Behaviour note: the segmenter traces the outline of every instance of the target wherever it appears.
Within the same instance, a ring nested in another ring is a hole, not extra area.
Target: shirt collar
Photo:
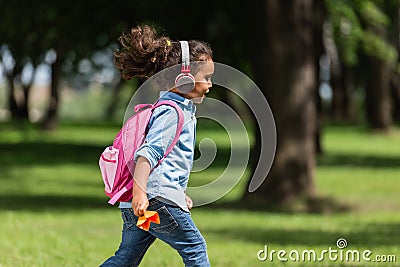
[[[169,91],[161,91],[160,94],[160,99],[173,100],[182,104],[186,106],[192,106],[193,104],[193,102],[192,101],[181,96],[173,92]]]

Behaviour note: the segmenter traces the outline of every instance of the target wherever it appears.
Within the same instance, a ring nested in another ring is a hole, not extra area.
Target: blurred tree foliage
[[[34,4],[26,0],[7,1],[0,0],[0,10],[2,10],[2,22],[0,26],[0,58],[7,81],[9,108],[13,118],[28,118],[29,91],[33,83],[34,72],[40,64],[46,64],[51,70],[52,90],[45,123],[50,128],[56,125],[57,112],[59,100],[58,87],[61,78],[70,82],[74,82],[73,87],[88,81],[91,74],[80,71],[80,67],[87,65],[93,70],[106,67],[110,68],[111,58],[111,50],[121,32],[138,23],[149,23],[157,27],[161,32],[170,36],[174,39],[202,39],[212,44],[217,61],[236,66],[252,77],[251,55],[254,46],[251,35],[258,35],[259,25],[252,24],[253,15],[249,5],[238,1],[216,1],[205,0],[200,7],[188,11],[185,2],[161,0],[154,2],[89,0],[64,2],[45,0],[37,0]],[[398,69],[398,20],[399,0],[325,0],[329,16],[326,24],[338,58],[330,57],[332,65],[337,66],[332,72],[331,82],[333,89],[332,111],[334,117],[348,119],[355,116],[357,111],[354,105],[354,88],[366,86],[367,65],[368,56],[381,60],[376,65],[383,62],[382,67],[389,66],[389,71]],[[399,89],[400,79],[395,74],[389,78],[392,92],[393,107],[388,110],[399,110],[396,114],[400,114],[400,94]],[[121,87],[117,76],[112,85],[117,89]],[[378,111],[370,110],[367,114],[367,119],[374,116]],[[16,90],[23,92],[16,99]],[[222,90],[220,97],[228,98]],[[22,76],[23,72],[33,74]],[[378,91],[376,88],[365,92]],[[103,55],[104,61],[98,60]]]
[[[34,5],[31,1],[19,0],[15,1],[0,1],[0,10],[2,10],[2,22],[0,28],[2,51],[1,59],[8,81],[10,110],[14,118],[28,119],[28,114],[17,111],[21,109],[27,110],[29,91],[32,84],[32,80],[27,83],[22,80],[23,69],[29,64],[34,71],[41,63],[49,66],[51,70],[51,97],[45,122],[46,127],[53,128],[56,124],[59,99],[58,88],[64,65],[69,65],[73,66],[82,59],[88,57],[96,51],[108,46],[111,38],[115,37],[115,30],[121,30],[125,26],[120,18],[116,16],[110,16],[118,7],[123,16],[124,12],[115,2],[103,1],[85,1],[81,3],[76,3],[69,1],[51,1],[47,0],[35,1]],[[15,98],[15,89],[20,85],[24,86],[25,99],[18,102]]]
[[[391,27],[390,17],[382,10],[383,5],[392,2],[399,2],[396,0],[383,2],[385,1],[363,0],[326,0],[327,8],[329,12],[329,22],[333,26],[335,42],[342,60],[346,64],[353,67],[359,63],[359,53],[362,51],[368,54],[374,55],[389,63],[397,61],[397,53],[394,47],[386,40],[366,26],[385,27]]]
[[[396,0],[326,0],[329,17],[327,24],[327,30],[332,35],[334,47],[328,45],[327,52],[330,56],[332,67],[331,71],[333,92],[332,110],[334,118],[345,119],[351,119],[355,117],[357,112],[354,106],[354,96],[355,88],[363,88],[365,97],[364,108],[366,112],[366,120],[372,128],[381,129],[387,129],[391,126],[393,110],[398,109],[398,104],[395,100],[400,87],[394,82],[398,80],[398,44],[399,34],[398,21],[400,3]]]
[[[21,79],[24,69],[29,65],[34,72],[40,64],[45,64],[51,68],[51,98],[44,123],[47,128],[54,128],[57,123],[57,112],[59,100],[58,86],[61,78],[71,81],[83,81],[82,74],[79,70],[83,60],[93,68],[102,67],[94,55],[103,53],[110,55],[117,38],[122,32],[139,23],[148,23],[158,28],[160,32],[168,35],[176,39],[201,39],[211,43],[216,53],[217,60],[243,67],[248,72],[250,64],[245,55],[247,49],[251,47],[248,41],[249,33],[249,14],[246,10],[247,6],[239,2],[228,2],[224,1],[216,3],[208,0],[202,2],[202,6],[194,9],[189,9],[186,2],[180,1],[170,1],[162,0],[155,2],[133,1],[107,1],[103,0],[63,1],[37,0],[34,4],[26,0],[20,0],[12,1],[0,0],[0,10],[2,10],[2,22],[0,26],[1,61],[8,83],[9,108],[14,119],[28,119],[28,98],[33,79],[26,81]],[[16,92],[23,86],[24,99],[15,99]],[[114,87],[120,88],[118,81]]]

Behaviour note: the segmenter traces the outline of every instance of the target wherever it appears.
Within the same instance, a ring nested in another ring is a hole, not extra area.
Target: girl
[[[131,29],[130,33],[123,34],[119,39],[122,49],[114,52],[114,63],[121,73],[121,77],[128,80],[133,77],[148,78],[154,74],[171,66],[183,64],[182,60],[186,61],[185,55],[198,63],[191,69],[195,82],[191,88],[182,90],[179,85],[175,85],[176,74],[170,75],[168,71],[161,76],[163,83],[164,92],[160,92],[160,100],[167,100],[174,101],[184,112],[184,125],[177,144],[160,165],[150,172],[162,157],[174,138],[177,126],[178,116],[174,108],[166,105],[156,108],[153,113],[148,126],[149,130],[144,143],[135,153],[136,166],[134,174],[133,198],[131,202],[121,202],[119,206],[121,210],[123,222],[122,239],[120,246],[114,255],[104,262],[101,266],[138,266],[150,245],[158,238],[167,243],[179,253],[186,266],[210,266],[206,250],[206,242],[193,222],[189,211],[193,204],[191,200],[185,193],[193,161],[195,142],[195,133],[196,123],[194,103],[201,103],[211,87],[211,76],[214,71],[214,65],[212,59],[212,52],[209,46],[201,41],[193,40],[188,42],[188,48],[184,46],[184,42],[173,42],[167,37],[158,37],[155,30],[148,26],[139,26]],[[160,224],[152,224],[149,231],[140,230],[136,225],[139,216],[143,215],[147,209],[157,211],[160,217]]]

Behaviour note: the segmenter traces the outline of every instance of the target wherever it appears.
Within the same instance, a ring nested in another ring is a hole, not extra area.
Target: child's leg
[[[123,221],[122,240],[119,248],[114,255],[107,260],[101,265],[102,267],[109,266],[127,266],[131,267],[138,266],[142,259],[145,253],[150,246],[155,240],[155,237],[147,232],[140,229],[136,226],[137,218],[134,214],[132,209],[121,209]]]
[[[160,225],[152,224],[149,231],[151,234],[167,243],[179,252],[186,266],[194,266],[205,267],[210,266],[209,260],[207,254],[206,242],[192,220],[189,212],[184,211],[178,207],[173,206],[160,202],[152,204],[149,209],[158,211],[160,218]]]

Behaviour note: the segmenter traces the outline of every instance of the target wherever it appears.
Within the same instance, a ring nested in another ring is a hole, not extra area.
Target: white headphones
[[[182,93],[186,94],[190,92],[194,89],[195,85],[195,80],[194,76],[190,73],[190,61],[189,50],[189,46],[187,41],[180,41],[181,48],[182,52],[182,66],[181,73],[176,77],[175,81],[175,85],[178,90]]]

